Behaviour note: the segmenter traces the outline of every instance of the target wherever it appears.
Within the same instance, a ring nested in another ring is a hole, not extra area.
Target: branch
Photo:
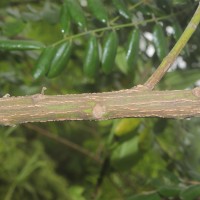
[[[190,38],[195,31],[200,21],[200,2],[198,6],[198,7],[191,20],[187,26],[185,30],[181,36],[178,41],[173,48],[169,53],[163,60],[157,69],[152,75],[146,82],[144,85],[150,89],[153,89],[155,86],[161,79],[168,70],[175,60],[181,51],[187,43]]]
[[[104,120],[116,118],[135,117],[152,117],[175,118],[200,117],[200,86],[192,90],[153,91],[147,90],[141,90],[140,87],[136,87],[136,88],[114,92],[85,94],[63,95],[50,96],[42,94],[38,94],[30,96],[18,97],[8,97],[0,98],[0,125],[14,125],[22,123],[31,122],[61,121],[62,120]]]
[[[22,123],[31,122],[62,121],[60,120],[104,120],[117,118],[134,117],[152,117],[175,118],[198,117],[200,116],[200,87],[192,90],[174,91],[151,91],[167,71],[194,32],[200,20],[200,3],[197,9],[191,20],[179,40],[171,51],[162,62],[158,68],[142,87],[134,87],[133,89],[117,91],[117,92],[98,93],[88,94],[64,95],[49,96],[42,94],[38,94],[30,96],[20,97],[8,97],[0,98],[0,125],[14,125]]]

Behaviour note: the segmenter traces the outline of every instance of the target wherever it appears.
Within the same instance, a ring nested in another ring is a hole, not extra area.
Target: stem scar
[[[192,90],[193,95],[197,96],[195,97],[200,97],[200,87],[197,87]]]
[[[104,117],[103,116],[106,112],[106,107],[101,105],[97,103],[94,107],[93,110],[93,116],[97,119]]]

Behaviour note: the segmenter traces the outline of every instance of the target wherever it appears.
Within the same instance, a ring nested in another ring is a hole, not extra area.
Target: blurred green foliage
[[[56,199],[61,200],[78,200],[95,199],[102,200],[113,199],[117,200],[156,199],[194,199],[199,197],[200,171],[200,149],[199,145],[200,133],[200,126],[199,119],[124,119],[95,122],[55,122],[28,124],[21,125],[14,127],[0,127],[0,200],[17,200],[21,199],[46,200]],[[87,30],[80,27],[73,20],[67,24],[63,24],[63,7],[68,1],[38,0],[0,0],[0,39],[24,39],[38,41],[44,43],[47,47],[61,41],[66,41],[74,36],[73,42],[75,46],[71,54],[69,61],[61,74],[51,80],[44,76],[37,80],[33,78],[32,72],[41,52],[40,50],[34,51],[0,51],[0,97],[8,93],[12,96],[20,96],[39,93],[43,86],[48,87],[45,93],[50,95],[61,94],[112,91],[130,87],[144,82],[160,62],[156,54],[152,37],[154,24],[161,22],[166,40],[170,48],[174,45],[180,33],[186,26],[197,6],[197,2],[192,0],[149,1],[141,0],[122,0],[123,9],[118,1],[102,1],[108,16],[108,24],[102,22],[87,8],[82,0],[78,1],[87,21]],[[115,62],[111,73],[107,76],[100,67],[97,72],[98,76],[88,78],[83,73],[83,63],[87,41],[86,31],[96,30],[94,34],[98,39],[100,54],[102,54],[102,43],[106,34],[113,29],[98,31],[97,30],[109,26],[116,28],[119,40]],[[199,79],[198,70],[199,70],[200,54],[199,41],[200,29],[199,27],[181,54],[182,62],[177,63],[166,75],[156,89],[184,89],[194,87]],[[140,30],[140,47],[130,73],[127,65],[125,48],[127,44],[128,35],[133,31],[137,22]],[[175,23],[180,28],[173,28]],[[148,19],[154,19],[150,22],[144,21]],[[121,25],[130,24],[126,28]],[[129,15],[124,15],[121,11],[125,12]],[[81,37],[77,35],[85,32]],[[63,31],[67,26],[68,30]],[[152,52],[147,52],[153,48]]]

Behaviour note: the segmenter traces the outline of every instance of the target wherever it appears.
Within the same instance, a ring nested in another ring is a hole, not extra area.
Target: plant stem
[[[155,22],[155,20],[160,21],[158,20],[163,20],[167,19],[171,16],[173,15],[171,14],[172,15],[168,15],[156,18],[147,19],[136,23],[130,22],[132,23],[120,24],[119,24],[111,26],[107,26],[102,28],[86,31],[73,35],[68,36],[63,39],[58,41],[51,45],[54,46],[55,46],[59,44],[64,42],[65,41],[69,41],[74,39],[77,38],[93,33],[95,33],[111,30],[118,30],[123,28],[134,27],[134,26],[136,27],[142,24],[147,23]]]
[[[152,90],[155,86],[161,79],[168,70],[175,60],[181,51],[187,43],[190,38],[195,31],[200,21],[200,2],[198,6],[198,7],[191,20],[187,26],[185,30],[175,45],[169,53],[163,60],[159,66],[149,79],[146,81],[144,85],[150,89]]]
[[[18,97],[8,97],[0,98],[0,125],[10,125],[10,126],[22,123],[31,122],[61,121],[66,120],[105,120],[117,118],[136,117],[151,117],[174,118],[200,117],[200,88],[195,88],[192,90],[183,90],[161,91],[157,91],[134,89],[123,90],[115,92],[96,93],[67,95],[48,95],[38,94],[30,96]]]

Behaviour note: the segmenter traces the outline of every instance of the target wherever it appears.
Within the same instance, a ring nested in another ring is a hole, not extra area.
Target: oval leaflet
[[[71,19],[73,19],[74,22],[81,27],[86,28],[86,19],[84,13],[84,12],[81,7],[79,3],[78,4],[77,0],[65,0],[66,5],[68,6],[67,8],[69,12]]]
[[[107,74],[111,72],[113,68],[116,55],[117,51],[118,43],[119,43],[117,33],[114,31],[113,31],[109,33],[105,39],[103,47],[102,59],[101,60],[102,64],[102,68],[105,73]]]
[[[131,69],[132,68],[134,63],[135,63],[139,53],[139,48],[140,34],[140,30],[137,28],[131,32],[129,36],[126,50],[126,58],[129,69],[130,71]]]
[[[89,77],[94,77],[97,71],[97,68],[99,64],[99,55],[98,44],[97,40],[95,36],[91,35],[86,48],[86,52],[84,64],[83,70],[85,75]]]
[[[164,34],[163,28],[160,24],[156,24],[154,27],[153,32],[153,37],[154,35],[153,39],[156,50],[157,55],[160,60],[162,61],[165,56],[167,55],[168,51],[168,45],[167,40]]]
[[[88,6],[90,9],[93,15],[99,20],[104,23],[107,22],[108,18],[106,10],[101,0],[87,0],[88,4]]]
[[[61,32],[66,35],[67,34],[70,32],[71,24],[71,19],[69,14],[68,7],[66,2],[64,2],[61,8],[60,15],[60,16]]]
[[[130,19],[131,17],[131,15],[127,8],[127,7],[124,2],[123,0],[112,0],[112,1],[114,5],[117,9],[120,15],[124,17],[126,19]]]
[[[37,79],[45,75],[46,75],[49,70],[51,63],[52,60],[54,55],[55,55],[56,49],[56,48],[51,46],[46,48],[45,48],[40,55],[34,67],[33,72],[33,76],[36,80]]]
[[[66,67],[67,63],[69,60],[71,54],[72,48],[72,43],[71,41],[69,42],[65,42],[61,44],[57,47],[57,50],[52,60],[51,65],[47,74],[48,79],[49,78],[53,78],[60,74],[64,69]]]
[[[45,45],[43,43],[35,41],[23,40],[0,40],[0,50],[37,50],[45,48]]]

